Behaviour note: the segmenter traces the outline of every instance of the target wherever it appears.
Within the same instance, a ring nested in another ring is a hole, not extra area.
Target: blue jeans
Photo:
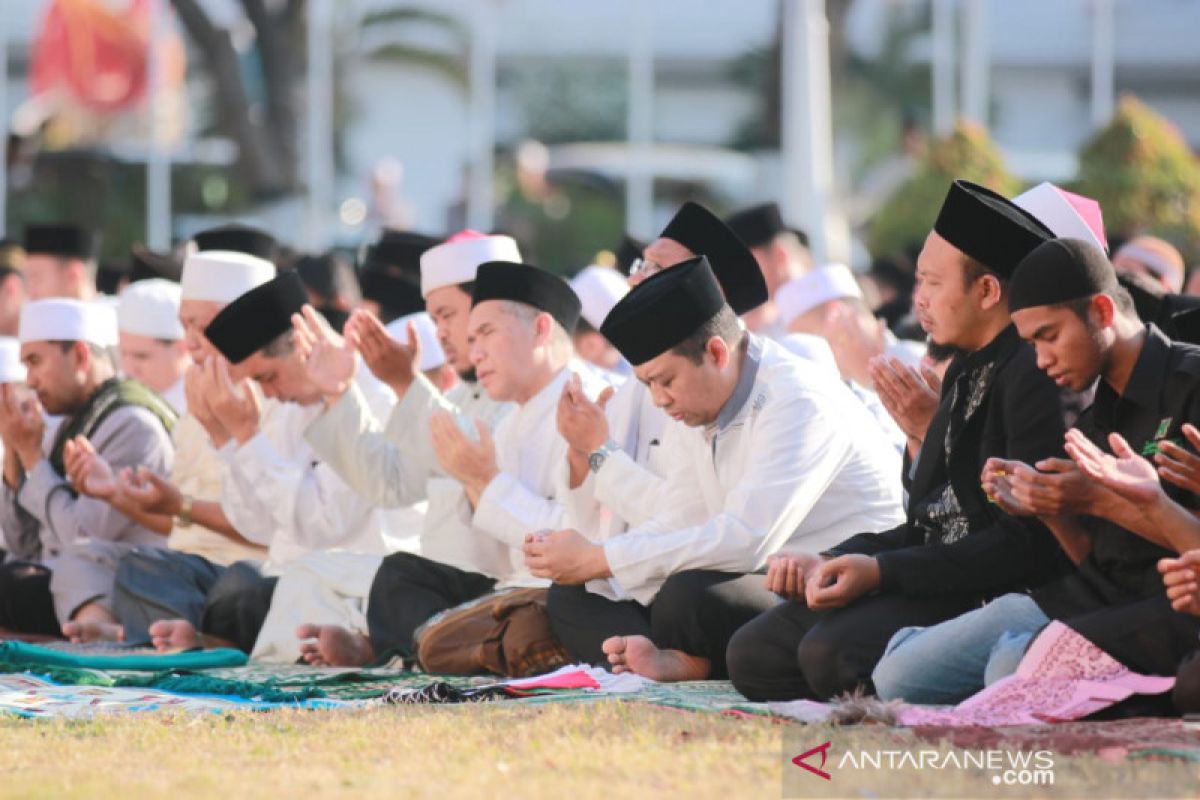
[[[1002,596],[984,606],[932,627],[909,627],[898,630],[890,640],[883,656],[873,671],[872,680],[879,697],[888,700],[900,699],[917,704],[956,704],[1014,671],[1033,635],[1051,621],[1028,595],[1015,593]]]

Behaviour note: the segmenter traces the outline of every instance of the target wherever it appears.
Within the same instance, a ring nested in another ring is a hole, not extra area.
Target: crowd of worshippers
[[[6,633],[175,649],[234,646],[258,661],[335,667],[393,663],[433,672],[529,674],[580,661],[661,681],[728,678],[750,700],[827,699],[858,690],[915,703],[957,703],[1013,672],[1041,628],[1060,620],[1135,672],[1178,677],[1173,693],[1125,701],[1129,714],[1200,711],[1200,346],[1200,300],[1183,294],[1183,259],[1162,240],[1139,236],[1111,258],[1098,204],[1045,183],[1011,200],[963,179],[952,183],[915,261],[915,284],[871,303],[860,277],[843,265],[812,265],[802,241],[770,203],[723,218],[686,202],[652,242],[624,242],[614,265],[591,265],[569,280],[525,262],[512,237],[463,231],[443,239],[385,230],[356,269],[329,256],[282,259],[270,234],[237,224],[197,233],[180,260],[136,248],[128,284],[116,297],[98,293],[95,234],[65,223],[27,228],[22,262],[8,248],[0,295],[0,408],[3,466],[0,626]]]

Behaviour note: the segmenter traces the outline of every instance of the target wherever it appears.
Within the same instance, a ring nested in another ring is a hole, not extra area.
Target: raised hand
[[[0,388],[0,435],[7,449],[16,454],[25,470],[31,469],[42,457],[41,449],[45,426],[42,407],[35,396],[22,396],[22,390],[12,384],[2,384]]]
[[[64,463],[68,480],[78,493],[95,498],[108,500],[112,498],[117,490],[116,478],[108,462],[98,454],[88,439],[82,436],[78,436],[66,442],[64,449]]]
[[[229,371],[228,361],[223,356],[211,356],[205,363],[206,382],[210,390],[209,405],[218,422],[240,443],[244,444],[258,433],[261,414],[260,401],[249,380],[233,381]]]
[[[1157,567],[1162,575],[1167,595],[1175,611],[1200,617],[1200,550],[1192,550],[1184,553],[1177,558],[1164,558],[1159,561]]]
[[[923,365],[920,372],[904,364],[897,359],[878,356],[870,361],[868,369],[875,390],[885,408],[906,436],[922,442],[940,401],[941,379],[932,369]]]
[[[305,365],[308,377],[328,400],[332,401],[341,397],[352,385],[358,364],[354,348],[348,339],[344,339],[326,325],[312,306],[306,304],[300,314],[294,314],[292,318],[296,345]]]
[[[1192,493],[1200,495],[1200,457],[1173,442],[1165,441],[1159,443],[1155,459],[1160,477],[1176,486]],[[1192,423],[1186,423],[1181,430],[1191,446],[1200,452],[1200,432]]]
[[[609,438],[609,429],[605,411],[607,404],[616,391],[611,386],[604,389],[594,403],[585,396],[579,376],[573,374],[564,386],[557,408],[556,420],[558,431],[575,452],[586,455],[600,448]]]
[[[476,419],[475,424],[479,437],[479,441],[474,441],[465,434],[448,412],[442,411],[434,414],[431,420],[431,432],[435,453],[439,462],[449,475],[462,483],[473,503],[477,502],[479,496],[499,471],[496,460],[495,445],[489,430],[480,420]]]
[[[171,483],[145,467],[139,467],[135,470],[131,468],[122,469],[117,476],[117,489],[130,504],[135,506],[145,514],[155,514],[173,517],[179,514],[182,507],[182,493]]]
[[[1158,473],[1153,464],[1135,452],[1120,434],[1112,433],[1108,439],[1114,454],[1105,453],[1079,430],[1073,428],[1066,435],[1066,450],[1084,474],[1124,499],[1137,504],[1143,504],[1155,500],[1162,491]]]
[[[211,389],[208,384],[205,362],[201,361],[190,365],[184,375],[184,387],[188,408],[188,414],[194,417],[207,432],[215,448],[220,449],[232,436],[219,421],[210,406]]]
[[[398,398],[403,396],[418,374],[422,352],[420,339],[414,323],[410,321],[407,327],[407,343],[395,341],[377,317],[360,309],[353,312],[345,327],[347,338],[362,356],[368,368],[376,378],[392,389]]]

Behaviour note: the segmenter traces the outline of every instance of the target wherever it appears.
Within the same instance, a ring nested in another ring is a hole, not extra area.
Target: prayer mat
[[[233,649],[194,650],[175,653],[163,653],[150,648],[132,647],[118,643],[100,643],[78,644],[59,642],[36,644],[9,641],[0,643],[0,662],[23,664],[122,670],[157,671],[168,669],[195,669],[244,665],[248,659],[244,653]]]
[[[1200,720],[1150,718],[1136,718],[1111,721],[1085,721],[1067,722],[1051,725],[1003,727],[953,727],[919,726],[912,729],[915,736],[930,742],[946,742],[960,748],[983,749],[1013,748],[1024,750],[1049,750],[1066,755],[1094,753],[1108,760],[1120,760],[1126,758],[1176,758],[1200,763]]]
[[[335,700],[315,699],[287,702],[268,702],[232,696],[179,694],[160,690],[92,685],[62,685],[48,679],[27,674],[0,675],[0,714],[9,714],[27,718],[47,718],[51,717],[86,718],[102,714],[159,711],[222,713],[237,710],[267,710],[279,708],[302,708],[317,709],[351,707],[355,704]]]

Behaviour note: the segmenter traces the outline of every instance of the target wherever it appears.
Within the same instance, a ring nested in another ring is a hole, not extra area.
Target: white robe
[[[736,393],[713,425],[689,429],[667,440],[670,444],[667,498],[654,518],[606,541],[603,546],[614,580],[589,581],[587,589],[612,599],[632,599],[648,605],[668,576],[694,568],[746,573],[762,570],[769,555],[784,548],[818,552],[857,532],[889,529],[903,521],[900,455],[880,437],[859,435],[876,424],[866,409],[839,380],[819,375],[773,342],[752,335],[746,366],[758,360],[751,384],[745,371]]]
[[[581,362],[574,361],[564,368],[540,391],[497,426],[494,436],[499,472],[482,493],[472,521],[474,526],[508,547],[509,569],[499,581],[498,588],[513,586],[545,586],[547,581],[532,576],[525,564],[523,548],[525,534],[562,528],[566,523],[566,509],[557,499],[561,488],[561,469],[566,457],[567,443],[559,434],[555,422],[558,403],[565,384],[573,371],[581,377],[584,393],[594,399],[606,385],[593,370],[581,367]]]
[[[223,462],[221,505],[231,523],[248,540],[268,547],[268,559],[263,571],[277,575],[284,565],[310,552],[336,549],[350,552],[383,555],[401,549],[423,525],[424,506],[411,505],[384,511],[355,492],[329,467],[317,459],[302,434],[321,406],[303,407],[290,403],[266,403],[263,409],[260,431],[242,446],[233,441],[220,451]]]

